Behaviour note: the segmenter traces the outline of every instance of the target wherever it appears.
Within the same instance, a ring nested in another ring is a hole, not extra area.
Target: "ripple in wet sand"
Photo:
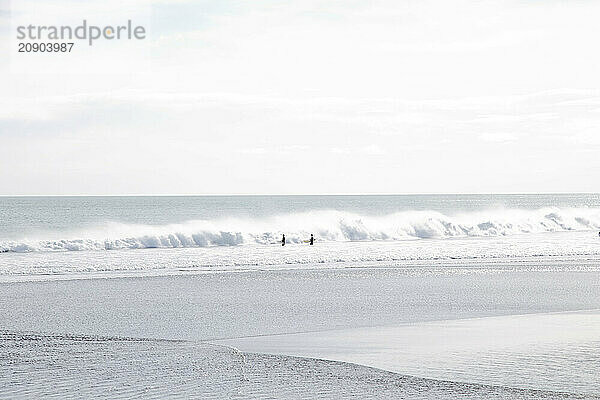
[[[70,399],[89,398],[112,399],[138,398],[151,399],[266,399],[349,398],[374,399],[388,398],[403,399],[460,399],[466,396],[471,399],[598,399],[598,397],[431,380],[402,375],[354,364],[305,358],[240,352],[228,347],[196,342],[57,335],[0,331],[0,398],[22,399],[43,398]]]

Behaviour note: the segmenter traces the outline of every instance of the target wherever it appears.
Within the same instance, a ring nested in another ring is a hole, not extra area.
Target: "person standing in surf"
[[[313,234],[311,234],[309,244],[312,245],[314,244],[314,238]]]
[[[286,241],[285,236],[285,234],[282,234],[282,241],[281,239],[282,246],[285,246]]]

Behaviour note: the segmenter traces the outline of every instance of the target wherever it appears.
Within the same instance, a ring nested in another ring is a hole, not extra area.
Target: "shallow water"
[[[539,345],[522,350],[523,337],[514,337],[515,315],[578,310],[600,308],[597,259],[561,257],[536,257],[519,259],[425,261],[418,265],[341,268],[301,268],[150,277],[105,278],[50,280],[0,283],[1,302],[0,323],[6,332],[0,340],[3,389],[9,398],[76,398],[78,393],[101,398],[107,393],[124,398],[146,393],[157,398],[232,398],[333,398],[357,396],[367,398],[498,398],[597,398],[595,378],[600,371],[594,340],[572,336],[591,333],[575,320],[572,333],[550,342],[538,322],[529,323],[528,334]],[[316,338],[335,338],[310,347],[312,357],[325,358],[337,349],[334,332],[349,332],[344,340],[358,353],[341,360],[382,367],[398,373],[384,372],[356,365],[294,358],[294,347],[277,356],[244,354],[243,368],[252,371],[246,381],[240,370],[240,353],[215,351],[199,341],[273,334],[286,335],[310,331]],[[481,340],[491,328],[508,346],[495,348],[496,341]],[[496,316],[496,323],[473,324],[471,318]],[[115,337],[150,338],[154,341],[114,341]],[[385,336],[400,324],[417,328],[406,328],[391,337]],[[18,332],[41,332],[41,341]],[[452,346],[453,326],[463,327]],[[557,323],[562,330],[565,324],[551,318],[545,323]],[[393,360],[393,365],[373,364]],[[516,377],[535,383],[528,386]]]
[[[49,335],[0,331],[0,397],[15,399],[46,398],[75,399],[83,398],[116,399],[140,398],[151,399],[305,399],[310,398],[329,399],[350,398],[373,399],[435,399],[446,400],[463,399],[467,394],[470,399],[596,399],[600,397],[482,385],[417,378],[352,364],[295,357],[241,353],[230,348],[202,343],[178,342],[99,337]]]
[[[391,326],[335,330],[324,332],[305,333],[224,340],[216,343],[230,345],[243,351],[300,356],[356,363],[405,374],[442,380],[585,394],[600,394],[600,381],[596,378],[600,370],[600,311],[532,314],[515,316],[490,317],[406,324]]]
[[[443,266],[433,262],[412,268],[299,269],[156,277],[29,282],[1,284],[3,303],[0,313],[0,324],[7,329],[16,330],[172,339],[200,340],[255,335],[387,325],[409,322],[600,308],[600,295],[597,270],[582,268],[580,261],[535,259],[517,263],[510,260],[483,265],[455,260],[454,264]],[[588,265],[597,265],[597,260],[587,261]]]
[[[482,270],[504,264],[504,269],[529,267],[540,271],[550,267],[576,270],[599,271],[600,239],[590,232],[556,232],[550,233],[477,238],[433,239],[409,241],[318,242],[316,246],[300,245],[275,246],[261,245],[222,246],[206,248],[171,248],[101,251],[34,252],[28,253],[0,253],[0,281],[69,279],[90,277],[175,275],[193,273],[260,270],[335,268],[377,266],[398,268],[415,267],[416,273],[452,273],[457,270],[450,268],[455,261],[459,266]],[[560,265],[555,262],[563,258],[569,259],[569,263]]]

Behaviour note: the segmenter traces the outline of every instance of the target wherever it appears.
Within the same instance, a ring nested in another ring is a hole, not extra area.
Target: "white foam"
[[[261,218],[227,218],[211,220],[194,220],[179,224],[161,225],[137,225],[112,222],[73,232],[49,232],[44,235],[0,242],[0,252],[66,251],[196,247],[233,246],[248,244],[273,244],[278,242],[284,232],[288,244],[302,243],[313,233],[318,242],[371,241],[396,241],[437,238],[484,237],[499,237],[520,234],[565,231],[600,230],[600,208],[543,208],[534,210],[500,209],[451,215],[446,215],[436,211],[405,211],[383,216],[371,216],[339,211],[318,211],[283,215]]]

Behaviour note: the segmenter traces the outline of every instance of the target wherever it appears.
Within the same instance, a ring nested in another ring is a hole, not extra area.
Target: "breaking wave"
[[[0,242],[0,252],[67,251],[189,247],[234,246],[249,244],[277,244],[284,232],[288,243],[301,243],[313,233],[317,241],[381,241],[426,239],[433,238],[478,237],[579,230],[600,230],[600,208],[544,208],[535,210],[496,210],[464,213],[450,216],[434,211],[406,211],[383,216],[367,216],[339,211],[318,211],[275,216],[259,219],[237,219],[194,220],[179,224],[161,225],[136,225],[110,222],[88,229],[75,232],[51,232],[39,237]]]

